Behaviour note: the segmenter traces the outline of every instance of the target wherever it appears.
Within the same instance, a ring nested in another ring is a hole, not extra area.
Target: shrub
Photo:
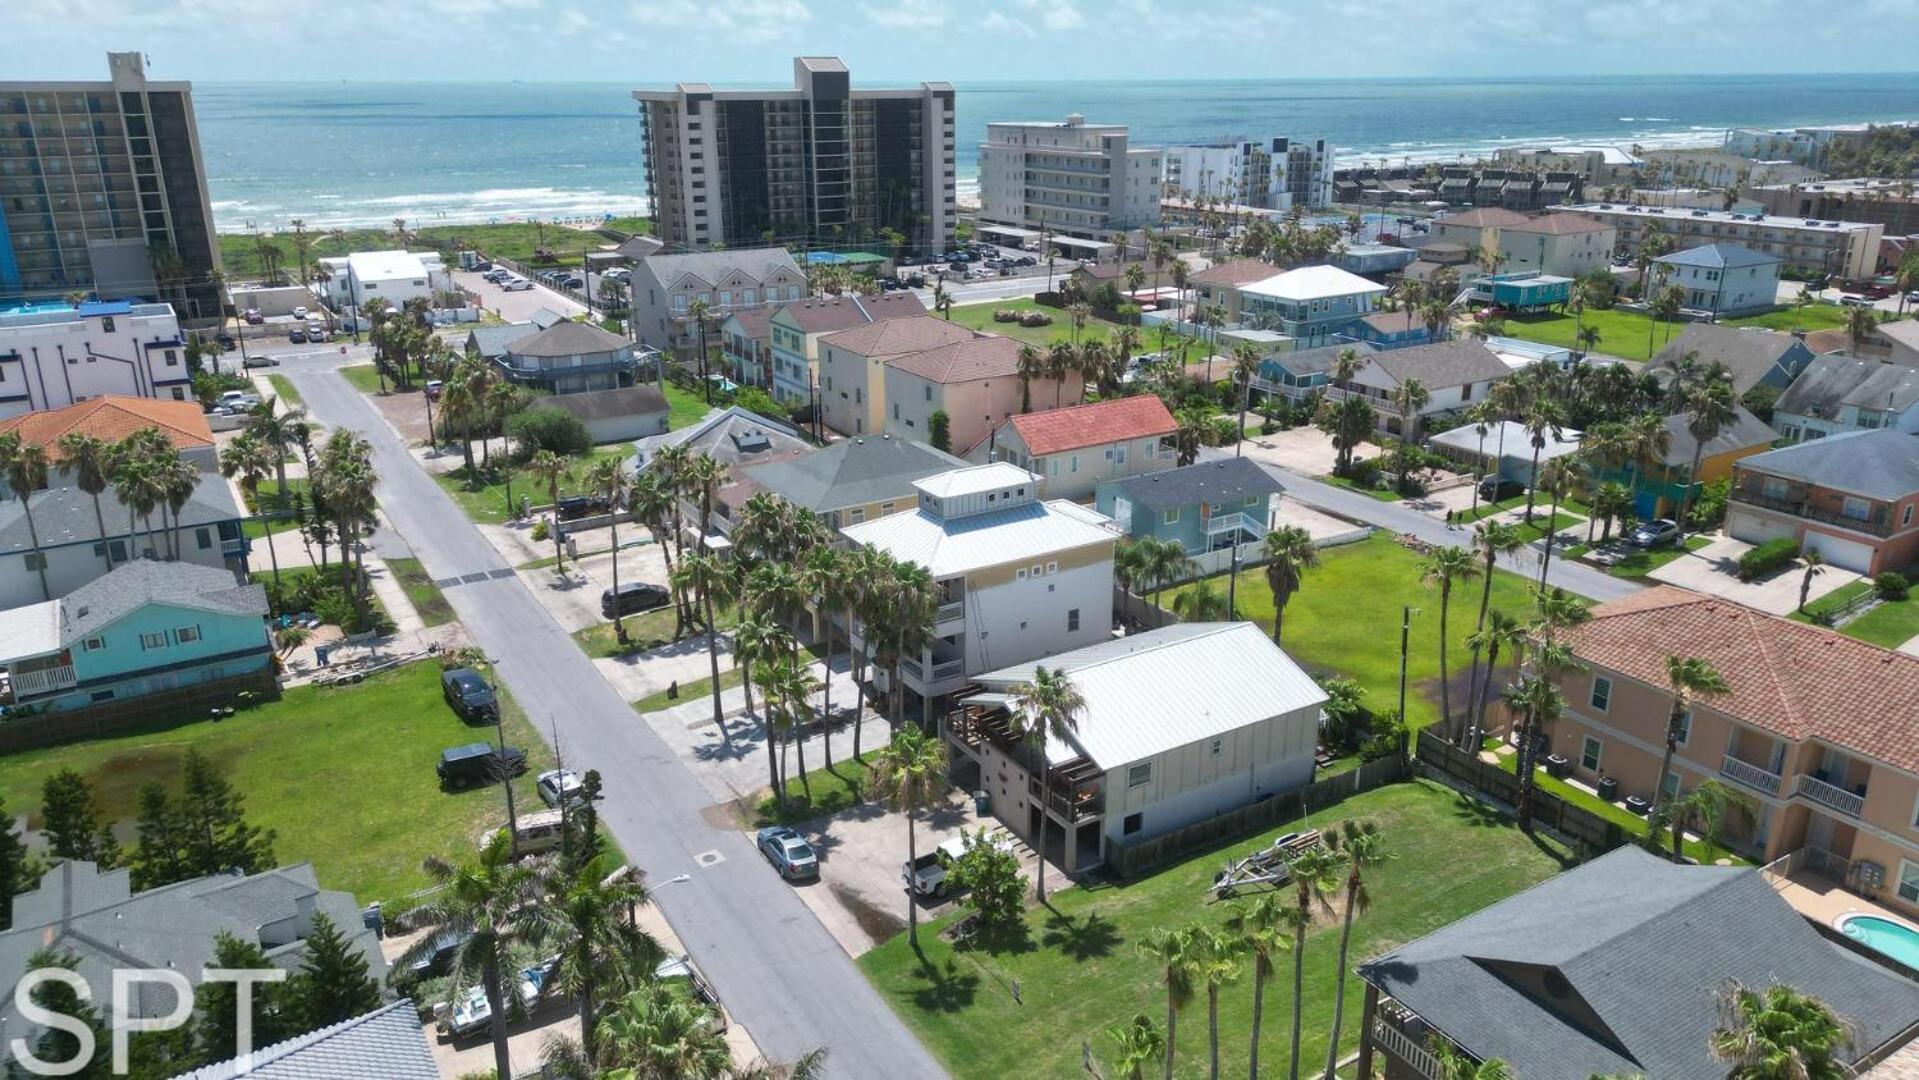
[[[992,317],[993,321],[999,323],[1008,323],[1020,321],[1020,313],[1012,309],[999,308],[994,310]]]
[[[1269,417],[1264,420],[1260,426],[1260,434],[1268,436],[1278,433],[1282,428],[1281,423],[1276,419]]]
[[[1799,556],[1799,544],[1794,538],[1780,537],[1764,542],[1740,556],[1738,575],[1742,581],[1750,581],[1784,567]]]
[[[947,863],[947,879],[955,889],[964,891],[982,926],[993,929],[1003,929],[1017,923],[1022,915],[1024,887],[1018,856],[989,842],[985,828],[981,828],[974,834],[964,833],[964,853]]]
[[[530,533],[531,540],[535,542],[542,542],[548,539],[550,535],[547,518],[539,518],[534,524]]]
[[[1364,763],[1404,753],[1408,731],[1397,710],[1388,710],[1374,716],[1371,726],[1371,736],[1361,748],[1360,755]]]
[[[1019,314],[1018,321],[1023,327],[1041,327],[1051,325],[1053,321],[1052,316],[1047,312],[1029,310]]]
[[[1718,524],[1724,517],[1730,489],[1730,478],[1723,478],[1703,484],[1688,516],[1687,528],[1692,529],[1702,529]]]
[[[1881,600],[1896,601],[1906,600],[1909,594],[1910,582],[1906,576],[1897,571],[1884,571],[1873,578],[1874,589]]]
[[[592,439],[583,422],[569,412],[550,406],[536,406],[514,414],[506,422],[506,434],[518,443],[521,453],[527,454],[544,449],[565,456],[577,456],[585,453],[592,447]]]

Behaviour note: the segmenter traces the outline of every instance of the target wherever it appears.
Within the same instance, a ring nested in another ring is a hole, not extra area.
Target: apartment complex
[[[0,82],[0,300],[58,298],[75,291],[90,291],[102,299],[168,299],[188,321],[214,317],[221,308],[210,274],[220,263],[189,83],[148,81],[140,52],[108,53],[109,79],[102,81]]]
[[[1748,195],[1763,205],[1767,213],[1791,217],[1831,218],[1845,221],[1874,223],[1884,226],[1888,235],[1903,236],[1919,230],[1919,187],[1914,181],[1883,178],[1852,178],[1763,186],[1750,191]]]
[[[1849,279],[1869,278],[1874,274],[1884,227],[1871,223],[1614,203],[1588,203],[1564,208],[1594,218],[1617,228],[1617,250],[1621,253],[1633,252],[1648,233],[1661,232],[1683,248],[1726,241],[1780,257],[1783,270],[1826,273]]]
[[[144,304],[115,301],[79,305],[46,304],[0,313],[0,418],[62,407],[108,394],[185,401],[191,398],[191,376],[184,359],[184,343],[173,308],[165,303]]]
[[[986,141],[979,146],[980,220],[990,223],[1045,231],[1102,243],[1112,232],[1158,224],[1164,150],[1132,147],[1126,125],[1089,124],[1081,114],[1071,114],[1062,122],[1013,122],[988,124]]]
[[[696,354],[701,343],[699,315],[703,310],[706,321],[705,345],[709,350],[721,346],[723,328],[732,314],[802,299],[806,294],[806,275],[788,251],[778,246],[749,249],[653,255],[636,263],[629,286],[636,335],[645,344],[667,353]]]
[[[878,237],[887,229],[901,234],[912,250],[943,251],[955,229],[954,91],[950,83],[926,82],[911,88],[853,89],[846,64],[834,57],[799,57],[794,60],[794,87],[776,90],[717,90],[705,83],[681,83],[671,90],[638,90],[646,180],[653,202],[656,235],[670,248],[740,247],[777,241],[797,243]]]
[[[1168,197],[1203,197],[1244,206],[1282,211],[1323,208],[1330,202],[1334,161],[1325,139],[1305,141],[1274,136],[1270,140],[1169,147],[1164,152],[1163,180]]]
[[[1792,537],[1806,552],[1818,552],[1829,565],[1863,574],[1903,570],[1919,559],[1919,436],[1892,429],[1852,431],[1813,439],[1744,458],[1735,464],[1727,512],[1727,535],[1756,544],[1779,537]]]

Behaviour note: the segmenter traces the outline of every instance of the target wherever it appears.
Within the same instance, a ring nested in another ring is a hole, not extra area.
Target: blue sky
[[[1801,0],[1293,0],[536,0],[8,0],[0,17],[0,77],[99,78],[107,49],[143,49],[160,77],[218,80],[381,80],[784,81],[797,53],[838,54],[851,64],[858,82],[941,79],[1304,77],[1887,71],[1919,70],[1919,0],[1852,0],[1824,16]]]

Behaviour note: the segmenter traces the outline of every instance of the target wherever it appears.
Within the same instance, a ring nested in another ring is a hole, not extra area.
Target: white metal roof
[[[0,612],[0,661],[13,661],[59,652],[61,645],[62,600],[56,599]]]
[[[1388,292],[1387,287],[1337,267],[1324,265],[1297,268],[1242,287],[1240,292],[1284,300],[1303,301],[1359,294],[1375,294]]]
[[[850,540],[925,567],[937,580],[984,568],[1032,560],[1051,554],[1118,539],[1116,533],[1104,526],[1105,516],[1063,500],[1029,503],[945,521],[926,510],[894,514],[841,529]]]
[[[976,682],[990,691],[1004,692],[1031,679],[1036,666],[1064,669],[1087,704],[1070,747],[1048,739],[1047,758],[1056,764],[1082,754],[1106,771],[1282,715],[1311,709],[1314,723],[1328,695],[1253,622],[1179,624],[976,676]]]
[[[951,470],[925,477],[914,482],[913,486],[928,495],[942,499],[999,490],[1007,487],[1033,483],[1039,479],[1037,475],[1008,462],[995,462],[981,465]]]
[[[347,259],[350,270],[354,277],[361,282],[424,278],[428,274],[425,262],[420,254],[400,250],[352,253]]]
[[[1484,439],[1484,452],[1489,455],[1498,453],[1502,447],[1505,458],[1530,461],[1532,456],[1531,433],[1523,424],[1508,420],[1489,424]],[[1468,424],[1431,436],[1430,442],[1477,455],[1480,451],[1481,441],[1476,424]],[[1556,439],[1550,430],[1545,432],[1545,445],[1540,452],[1540,460],[1543,461],[1579,451],[1582,432],[1565,427]]]

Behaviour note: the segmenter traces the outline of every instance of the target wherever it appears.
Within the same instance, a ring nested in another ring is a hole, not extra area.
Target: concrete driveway
[[[1297,473],[1316,477],[1331,474],[1337,455],[1329,438],[1317,429],[1309,426],[1303,426],[1269,435],[1254,436],[1245,440],[1244,454],[1255,459]]]
[[[1761,580],[1743,583],[1737,576],[1738,558],[1754,546],[1726,537],[1717,537],[1704,548],[1684,554],[1647,575],[1661,582],[1716,596],[1775,615],[1787,615],[1798,608],[1803,564],[1796,563]],[[1828,565],[1812,581],[1807,601],[1815,600],[1860,578],[1859,574]]]

